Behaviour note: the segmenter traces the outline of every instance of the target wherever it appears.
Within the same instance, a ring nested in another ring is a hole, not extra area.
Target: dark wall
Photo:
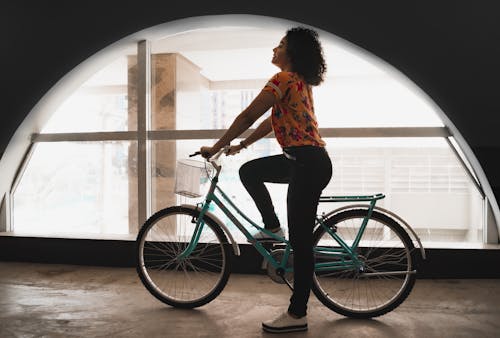
[[[150,0],[134,1],[18,1],[0,4],[1,63],[2,69],[0,155],[4,151],[15,130],[40,98],[64,75],[86,58],[119,39],[143,29],[173,20],[196,16],[226,14],[251,14],[278,17],[311,25],[335,34],[381,57],[404,73],[426,92],[448,116],[466,139],[481,163],[498,199],[500,195],[500,139],[498,135],[500,107],[500,11],[495,5],[496,1],[335,1],[331,0],[321,1],[154,1]]]
[[[25,262],[120,267],[134,267],[138,264],[135,255],[137,244],[133,241],[48,238],[0,236],[0,261]],[[417,262],[417,278],[500,278],[500,267],[497,263],[500,259],[500,250],[496,249],[431,249],[425,249],[427,259],[423,260],[420,255]],[[249,244],[239,244],[241,255],[231,257],[231,272],[238,273],[262,274],[266,272],[262,268],[262,256]]]

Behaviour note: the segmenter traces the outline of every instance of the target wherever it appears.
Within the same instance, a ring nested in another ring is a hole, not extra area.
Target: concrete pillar
[[[181,55],[170,53],[152,55],[151,64],[151,117],[150,126],[151,130],[202,129],[200,118],[202,110],[207,108],[202,105],[206,100],[208,89],[208,80],[201,76],[199,68]],[[175,140],[167,140],[163,141],[151,141],[149,145],[151,146],[151,213],[178,203],[174,192],[177,145]],[[132,143],[129,150],[129,227],[130,233],[136,233],[138,229],[136,224],[138,207],[137,184],[137,143]],[[128,98],[129,130],[137,130],[137,57],[131,55],[128,62]]]
[[[175,120],[176,108],[175,104],[176,80],[176,54],[157,54],[152,56],[151,65],[152,70],[151,79],[152,86],[151,91],[151,121],[150,125],[152,130],[176,129]],[[173,193],[176,158],[176,146],[175,141],[152,141],[150,145],[152,149],[151,153],[152,167],[151,189],[152,199],[151,209],[153,213],[162,208],[175,203],[175,197]],[[138,233],[138,199],[137,186],[138,182],[137,171],[137,142],[132,142],[129,149],[129,233]],[[137,93],[138,73],[136,56],[129,56],[128,61],[128,112],[129,130],[137,130]]]
[[[152,55],[152,72],[151,81],[152,85],[151,96],[151,126],[152,130],[176,130],[176,114],[177,68],[177,55],[169,53],[167,54],[156,54]],[[151,207],[153,213],[161,209],[176,203],[176,199],[174,193],[176,157],[176,141],[152,141],[152,170],[151,185],[152,200]]]

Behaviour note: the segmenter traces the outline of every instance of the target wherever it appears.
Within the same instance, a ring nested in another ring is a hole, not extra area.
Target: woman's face
[[[288,67],[290,62],[288,57],[286,53],[286,39],[287,38],[283,37],[280,42],[278,46],[273,49],[273,54],[272,63],[277,66],[282,70],[286,70]]]

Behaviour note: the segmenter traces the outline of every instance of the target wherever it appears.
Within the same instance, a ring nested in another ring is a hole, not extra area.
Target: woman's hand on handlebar
[[[242,145],[238,144],[239,145],[231,145],[226,152],[226,154],[227,156],[234,155],[240,152],[244,147]]]
[[[217,153],[217,151],[214,151],[213,147],[206,146],[202,146],[200,149],[200,152],[201,156],[207,159],[211,158],[211,157]]]
[[[204,158],[209,159],[222,149],[217,150],[212,147],[208,146],[202,146],[200,149],[199,154],[204,157]],[[234,155],[240,152],[244,147],[241,145],[229,145],[224,147],[224,152],[227,156],[232,155]]]

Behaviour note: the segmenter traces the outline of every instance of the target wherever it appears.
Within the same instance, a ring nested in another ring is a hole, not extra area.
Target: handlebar
[[[222,148],[215,154],[211,157],[206,159],[207,161],[213,165],[217,172],[217,176],[219,174],[222,168],[221,166],[216,163],[216,160],[223,154],[221,153],[226,153],[229,151],[230,145],[226,145],[226,146]],[[196,151],[195,153],[189,155],[189,157],[198,156],[196,155],[201,155],[201,153],[200,151]]]
[[[227,153],[230,147],[230,145],[227,145],[222,148],[215,154],[211,157],[206,160],[209,161],[209,162],[217,160],[222,154],[223,153]],[[196,151],[195,153],[189,155],[189,157],[198,156],[196,155],[201,155],[201,153],[200,151]]]
[[[216,162],[218,158],[223,154],[221,153],[226,153],[229,151],[230,145],[226,145],[226,146],[222,148],[215,154],[211,157],[206,159],[206,161],[207,161],[213,165],[217,172],[217,176],[219,174],[222,168],[221,165],[220,165]],[[201,155],[201,153],[200,151],[196,151],[195,153],[189,155],[189,157],[192,157],[197,155]]]

